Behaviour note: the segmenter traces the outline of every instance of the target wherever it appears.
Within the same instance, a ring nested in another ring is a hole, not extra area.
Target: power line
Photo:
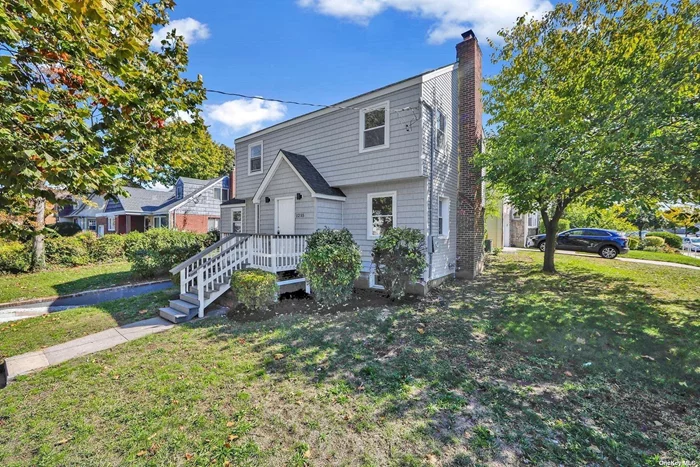
[[[237,93],[216,90],[204,88],[206,92],[249,99],[253,99],[280,103],[294,105],[307,106],[321,108],[332,108],[348,110],[363,110],[365,109],[347,106],[320,104],[271,98],[268,98],[260,96],[253,96]],[[398,109],[389,109],[393,112],[396,112],[412,110],[419,110],[419,108],[409,106]]]

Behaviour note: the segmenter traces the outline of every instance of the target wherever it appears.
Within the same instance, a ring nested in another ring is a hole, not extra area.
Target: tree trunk
[[[44,238],[43,231],[45,227],[45,198],[37,198],[35,201],[35,207],[36,221],[34,231],[32,254],[32,270],[37,271],[45,269],[46,265]]]
[[[554,214],[550,220],[549,216],[545,210],[541,212],[545,229],[546,238],[545,239],[545,247],[543,268],[543,272],[550,273],[556,273],[554,258],[556,248],[556,244],[558,229],[558,223],[563,213],[563,208],[557,207]]]

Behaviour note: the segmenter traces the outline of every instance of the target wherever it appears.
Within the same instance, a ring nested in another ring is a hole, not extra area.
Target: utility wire
[[[270,98],[259,96],[252,96],[238,93],[228,92],[204,88],[206,92],[249,99],[253,99],[274,102],[293,105],[307,106],[321,108],[332,108],[350,110],[363,110],[363,108],[346,106],[321,104],[312,103],[295,101]],[[398,109],[389,109],[393,112],[397,112],[411,110],[419,110],[418,108],[412,107],[406,107]]]

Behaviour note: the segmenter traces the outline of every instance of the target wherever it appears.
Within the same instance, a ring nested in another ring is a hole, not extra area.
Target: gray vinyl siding
[[[215,198],[215,188],[221,188],[221,182],[217,182],[216,184],[208,188],[203,192],[198,194],[187,200],[180,206],[171,211],[177,214],[206,215],[210,217],[220,217],[220,205],[222,201]],[[192,192],[188,193],[189,184],[185,184],[185,197],[192,194]],[[199,185],[197,189],[201,189],[202,185]],[[198,200],[195,204],[194,199]]]
[[[248,233],[253,233],[253,230],[247,230],[247,221],[246,216],[248,215],[248,211],[243,204],[239,204],[235,205],[229,205],[221,206],[221,213],[220,228],[222,233],[231,233],[232,229],[232,209],[242,209],[243,223],[243,232]],[[255,212],[251,210],[250,213]]]
[[[341,229],[343,226],[343,202],[339,201],[324,199],[320,198],[316,198],[316,225],[317,229],[322,229],[327,227],[331,229]]]
[[[437,111],[441,110],[447,117],[444,149],[435,147],[433,167],[434,173],[432,203],[429,195],[426,200],[426,205],[432,204],[432,227],[433,234],[436,238],[436,249],[432,259],[432,280],[454,273],[456,257],[456,234],[458,167],[458,125],[457,74],[456,70],[451,73],[445,73],[423,84],[423,100],[433,109],[434,117],[434,132],[437,133]],[[442,238],[438,238],[438,202],[441,196],[449,198],[449,236]],[[423,130],[423,150],[425,166],[425,173],[429,176],[430,150],[430,123],[425,114],[422,122]],[[426,188],[430,182],[426,179]],[[430,192],[427,188],[426,194]]]
[[[236,143],[236,183],[237,197],[245,199],[253,196],[281,148],[306,156],[331,186],[335,187],[415,177],[421,175],[420,144],[420,113],[416,110],[398,110],[407,107],[420,108],[421,84],[417,84],[356,105],[357,109],[388,101],[390,110],[389,115],[390,135],[388,148],[364,152],[359,152],[360,132],[360,110],[342,109],[263,134],[258,138],[253,137]],[[263,141],[263,169],[261,173],[248,175],[248,145]]]
[[[315,225],[314,198],[286,161],[282,161],[266,189],[261,196],[260,205],[260,233],[269,234],[275,234],[274,225],[275,198],[294,196],[298,193],[302,194],[302,200],[295,200],[295,234],[311,234],[316,230]],[[271,202],[265,203],[265,197],[269,197]]]
[[[371,250],[375,240],[367,238],[367,227],[368,219],[367,204],[368,194],[381,192],[396,191],[397,199],[396,225],[400,227],[410,227],[424,231],[425,221],[425,180],[421,178],[413,178],[415,179],[344,187],[342,189],[347,198],[343,205],[343,225],[348,228],[361,249],[362,254],[363,270],[368,272],[371,261]]]

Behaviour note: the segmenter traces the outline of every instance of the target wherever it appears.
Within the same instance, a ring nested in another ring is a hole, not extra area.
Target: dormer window
[[[384,102],[360,111],[360,152],[384,148],[389,147],[389,102]]]
[[[176,198],[178,199],[182,199],[183,197],[183,186],[182,182],[178,182],[176,185]]]

